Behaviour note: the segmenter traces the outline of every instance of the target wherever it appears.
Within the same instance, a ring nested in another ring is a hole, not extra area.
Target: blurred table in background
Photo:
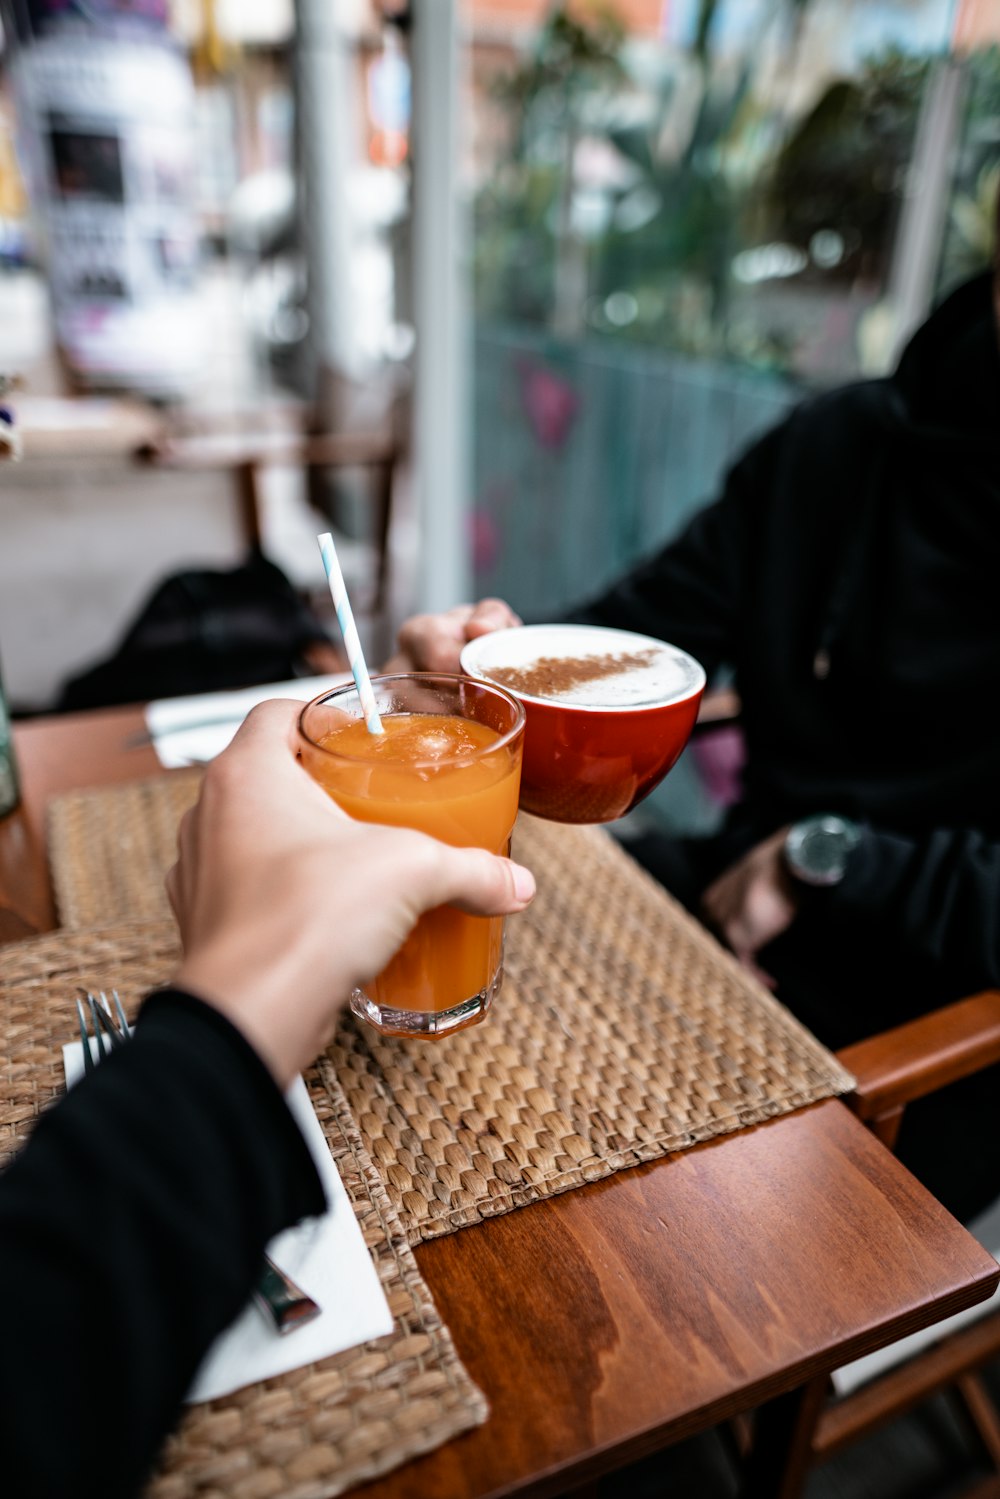
[[[402,449],[395,435],[379,431],[330,433],[311,432],[298,425],[250,430],[227,429],[169,432],[136,454],[139,460],[164,471],[222,473],[233,483],[247,544],[262,547],[264,540],[262,483],[267,470],[281,468],[305,471],[361,470],[368,476],[375,572],[366,606],[370,612],[379,613],[385,604],[389,564],[389,537],[394,480]]]
[[[25,460],[80,459],[129,457],[142,445],[159,441],[165,426],[164,415],[146,402],[125,398],[81,398],[19,394],[13,399]]]
[[[310,506],[310,475],[355,470],[363,477],[370,543],[360,550],[364,573],[356,587],[355,609],[380,620],[386,601],[393,494],[403,445],[397,429],[377,427],[334,433],[316,431],[316,413],[293,397],[242,409],[161,411],[138,400],[33,396],[18,394],[14,404],[24,451],[23,463],[5,465],[0,500],[4,545],[0,553],[0,648],[9,702],[17,713],[51,709],[64,680],[110,654],[154,586],[170,573],[188,567],[229,569],[241,563],[252,546],[268,550],[268,516]],[[314,539],[306,536],[317,582],[324,582]],[[302,531],[326,529],[331,523],[317,512]],[[271,556],[299,588],[309,589],[289,571],[284,556]]]
[[[156,472],[138,467],[135,454],[161,442],[166,427],[163,414],[137,401],[32,397],[19,393],[11,401],[25,450],[22,463],[5,464],[0,492],[0,648],[9,703],[16,712],[43,711],[54,704],[62,681],[110,654],[153,586],[171,572],[186,566],[232,568],[244,559],[247,542],[238,496],[225,474]]]

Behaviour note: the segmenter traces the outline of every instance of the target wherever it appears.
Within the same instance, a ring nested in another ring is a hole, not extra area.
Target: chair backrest
[[[318,371],[315,396],[308,422],[308,430],[314,435],[363,435],[386,444],[401,452],[407,447],[409,436],[410,381],[407,372],[400,368],[384,366],[362,381],[324,363]]]

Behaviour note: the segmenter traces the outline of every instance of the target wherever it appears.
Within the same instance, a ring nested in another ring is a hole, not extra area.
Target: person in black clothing
[[[735,463],[716,502],[696,516],[680,537],[568,618],[650,634],[689,651],[713,674],[729,666],[741,701],[746,753],[744,796],[714,837],[690,841],[649,833],[626,845],[830,1046],[839,1047],[983,987],[1000,985],[1000,747],[992,695],[1000,676],[1000,363],[1000,271],[960,285],[913,336],[894,374],[808,399]],[[907,1112],[899,1154],[951,1210],[967,1220],[1000,1193],[997,1075],[991,1071]],[[464,640],[517,621],[506,603],[487,600],[440,615],[414,617],[399,632],[400,660],[429,669],[455,669]],[[965,1126],[979,1131],[975,1151],[953,1149]]]
[[[204,1353],[250,1297],[265,1245],[277,1231],[326,1207],[315,1166],[281,1093],[331,1038],[337,1015],[353,988],[379,972],[423,911],[450,900],[480,915],[518,911],[530,901],[535,886],[527,870],[477,849],[451,849],[419,833],[352,822],[295,762],[292,744],[299,703],[272,701],[253,711],[230,748],[207,770],[198,806],[183,820],[178,861],[167,880],[185,951],[172,987],[146,999],[131,1045],[116,1051],[41,1119],[27,1145],[0,1179],[0,1279],[4,1322],[0,1335],[0,1489],[12,1499],[125,1499],[138,1494]]]

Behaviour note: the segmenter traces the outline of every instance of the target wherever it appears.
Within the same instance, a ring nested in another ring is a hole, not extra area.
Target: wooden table
[[[988,1296],[1000,1277],[997,1265],[839,1101],[831,1100],[422,1245],[415,1253],[466,1365],[491,1402],[492,1417],[484,1426],[364,1489],[365,1499],[476,1499],[560,1494],[737,1413],[799,1388],[810,1378]],[[154,750],[125,744],[143,725],[138,707],[20,723],[14,733],[24,795],[22,808],[0,824],[0,941],[53,927],[42,821],[47,797],[75,787],[105,785],[157,772]],[[769,1493],[767,1474],[756,1475],[754,1499]]]

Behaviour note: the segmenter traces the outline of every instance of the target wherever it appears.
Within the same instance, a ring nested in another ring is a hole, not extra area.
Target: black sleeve
[[[324,1192],[305,1143],[271,1075],[244,1037],[215,1009],[177,991],[162,991],[145,1002],[132,1043],[116,1051],[41,1118],[28,1144],[0,1179],[0,1469],[4,1493],[24,1499],[121,1499],[138,1494],[208,1344],[234,1317],[251,1293],[266,1242],[285,1226],[325,1210]]]
[[[865,826],[859,846],[851,854],[843,882],[828,894],[836,908],[868,919],[876,912],[881,934],[900,941],[911,952],[941,965],[971,990],[1000,985],[1000,844],[973,830],[937,830],[912,838]]]
[[[680,536],[631,571],[605,593],[568,614],[570,621],[630,630],[663,639],[687,651],[701,662],[710,678],[721,665],[738,665],[741,620],[746,603],[749,577],[760,538],[759,515],[772,487],[786,423],[781,424],[756,444],[731,468],[721,497],[694,517]]]

